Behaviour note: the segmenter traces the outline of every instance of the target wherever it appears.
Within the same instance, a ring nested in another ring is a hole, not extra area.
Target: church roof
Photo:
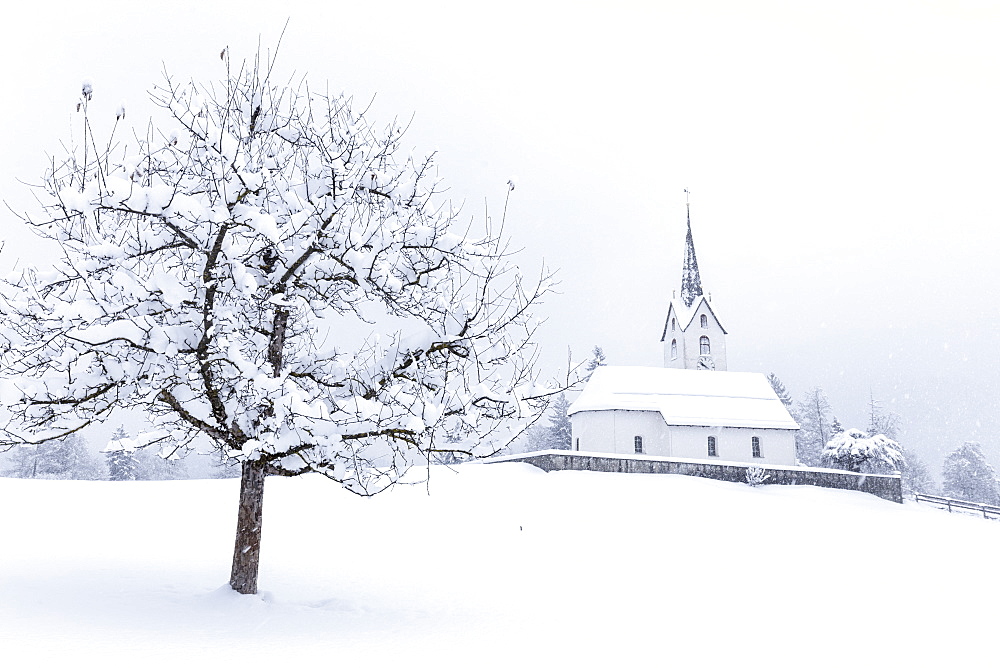
[[[704,302],[706,307],[721,328],[724,334],[728,334],[725,328],[712,309],[710,301],[704,296],[700,296],[694,301],[690,307],[686,306],[682,301],[672,299],[669,304],[666,320],[660,342],[662,342],[666,340],[672,314],[676,318],[678,326],[681,331],[686,331],[693,321],[699,306]]]
[[[584,411],[619,410],[658,411],[668,425],[687,426],[714,426],[783,429],[799,428],[771,387],[765,376],[759,373],[695,370],[649,367],[625,367],[603,366],[596,369],[581,394],[568,411],[570,415]]]

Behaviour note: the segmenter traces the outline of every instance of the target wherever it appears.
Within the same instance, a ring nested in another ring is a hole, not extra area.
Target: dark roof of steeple
[[[682,274],[681,293],[681,298],[687,307],[691,306],[696,298],[703,295],[700,276],[695,251],[691,227],[690,214],[690,204],[687,203],[687,230],[685,254]]]

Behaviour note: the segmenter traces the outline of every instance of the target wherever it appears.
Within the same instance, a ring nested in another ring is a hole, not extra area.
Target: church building
[[[600,366],[594,372],[580,396],[569,408],[574,451],[757,463],[761,465],[795,465],[795,431],[799,428],[762,373],[728,372],[725,338],[727,334],[703,290],[694,246],[688,205],[686,244],[679,299],[671,298],[661,338],[663,346],[663,368]]]

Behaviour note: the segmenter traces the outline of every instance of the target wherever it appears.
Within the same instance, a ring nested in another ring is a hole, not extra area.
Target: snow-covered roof
[[[727,332],[719,320],[711,306],[711,302],[703,295],[697,297],[690,307],[686,306],[682,299],[672,299],[669,303],[668,310],[661,341],[665,341],[669,328],[671,316],[676,318],[678,326],[681,331],[685,331],[691,324],[701,304],[704,303],[709,312],[719,325],[725,335]]]
[[[719,426],[788,429],[799,428],[771,387],[765,376],[759,373],[674,369],[653,367],[628,367],[602,366],[595,370],[582,393],[568,411],[570,415],[584,411],[619,410],[657,411],[668,424],[682,426]]]

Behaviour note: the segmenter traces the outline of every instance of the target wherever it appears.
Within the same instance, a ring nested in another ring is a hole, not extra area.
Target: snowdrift
[[[902,506],[861,493],[806,487],[758,487],[672,475],[650,476],[566,471],[545,474],[526,463],[431,467],[429,485],[400,486],[375,498],[358,498],[320,477],[267,481],[260,596],[236,596],[226,587],[239,481],[101,482],[0,479],[0,655],[5,665],[52,665],[89,658],[107,665],[296,665],[315,662],[336,664],[468,666],[517,665],[755,665],[803,666],[976,664],[994,653],[993,620],[985,611],[1000,595],[1000,578],[991,563],[1000,551],[1000,523],[907,504]]]

